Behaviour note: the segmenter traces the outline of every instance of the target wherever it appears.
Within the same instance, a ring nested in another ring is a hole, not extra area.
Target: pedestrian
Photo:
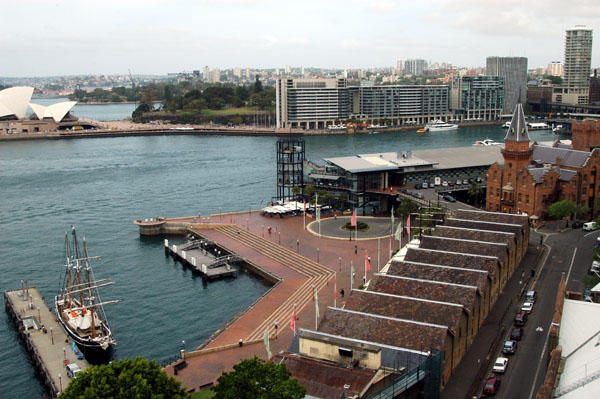
[[[241,337],[239,340],[239,347],[242,347],[243,345],[243,341]]]
[[[357,254],[357,244],[356,246],[355,244],[354,249],[355,254]]]
[[[540,236],[540,246],[544,245],[543,244],[544,237],[542,236]]]
[[[334,216],[334,220],[337,220],[337,215],[335,212]]]
[[[343,287],[340,291],[341,298],[344,298],[344,294],[345,294]]]

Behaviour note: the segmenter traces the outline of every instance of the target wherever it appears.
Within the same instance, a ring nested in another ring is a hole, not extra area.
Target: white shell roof
[[[56,123],[60,122],[64,117],[74,106],[78,102],[74,101],[69,101],[65,102],[57,103],[49,106],[45,106],[37,104],[31,103],[29,105],[40,120],[47,118],[52,118]]]
[[[26,115],[27,108],[34,90],[34,87],[12,87],[0,91],[0,117],[14,115],[19,119],[23,119]]]

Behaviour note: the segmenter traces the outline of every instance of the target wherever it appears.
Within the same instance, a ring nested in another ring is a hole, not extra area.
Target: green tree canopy
[[[406,198],[404,198],[399,206],[396,211],[397,216],[399,216],[406,217],[412,213],[414,213],[418,212],[419,208],[418,204],[410,199]]]
[[[155,399],[172,398],[176,399],[183,398],[191,398],[179,381],[163,372],[157,363],[138,356],[136,359],[126,359],[113,362],[107,365],[92,366],[73,379],[60,396],[61,399],[82,398],[91,398],[95,399],[112,398],[148,398]]]
[[[567,200],[563,200],[554,203],[548,207],[546,211],[549,216],[554,219],[558,220],[577,212],[578,208],[576,204],[571,201]]]
[[[312,185],[306,185],[304,189],[304,192],[305,194],[309,199],[314,195],[315,191],[315,187]]]
[[[283,364],[265,363],[265,361],[256,357],[243,360],[234,366],[234,371],[229,373],[225,372],[218,378],[217,384],[213,389],[216,394],[215,399],[303,399],[307,389],[300,385],[296,379],[290,378],[291,374]]]

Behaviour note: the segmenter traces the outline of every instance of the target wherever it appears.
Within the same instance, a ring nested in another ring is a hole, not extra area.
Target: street
[[[569,229],[560,233],[551,232],[555,225],[551,225],[543,229],[546,237],[545,243],[550,249],[541,260],[537,274],[530,282],[528,289],[537,291],[538,296],[533,309],[524,328],[525,332],[522,340],[518,342],[517,352],[513,355],[505,355],[509,360],[506,374],[500,375],[502,382],[497,398],[533,398],[545,377],[547,360],[545,356],[549,328],[553,317],[558,285],[563,272],[568,276],[567,285],[567,290],[582,292],[584,288],[582,278],[586,275],[592,260],[593,249],[599,232],[587,232],[580,229]],[[511,331],[513,318],[518,308],[522,305],[523,301],[518,303],[514,302],[513,309],[509,309],[502,321],[506,329],[506,340]],[[504,340],[503,339],[491,363],[500,355]],[[487,376],[494,375],[489,368]],[[537,235],[532,233],[532,243]]]

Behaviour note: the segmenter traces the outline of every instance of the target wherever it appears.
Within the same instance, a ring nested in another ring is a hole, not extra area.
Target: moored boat
[[[458,129],[458,125],[454,124],[447,123],[440,120],[435,120],[428,123],[425,127],[425,131],[445,131],[454,130]]]
[[[502,144],[503,143],[496,142],[493,140],[488,138],[488,139],[477,141],[472,145],[475,146],[501,146]]]
[[[421,128],[417,130],[417,133],[422,134],[426,132],[425,128]]]
[[[76,231],[72,226],[72,238],[73,242],[72,249],[69,241],[68,232],[65,236],[66,260],[64,280],[58,293],[55,297],[54,311],[59,322],[70,337],[83,349],[84,353],[88,351],[104,353],[116,344],[106,318],[103,306],[119,302],[115,300],[102,302],[100,298],[98,288],[113,284],[110,279],[95,280],[90,261],[101,258],[97,256],[93,257],[88,256],[85,238],[83,240],[83,252],[80,251]]]

